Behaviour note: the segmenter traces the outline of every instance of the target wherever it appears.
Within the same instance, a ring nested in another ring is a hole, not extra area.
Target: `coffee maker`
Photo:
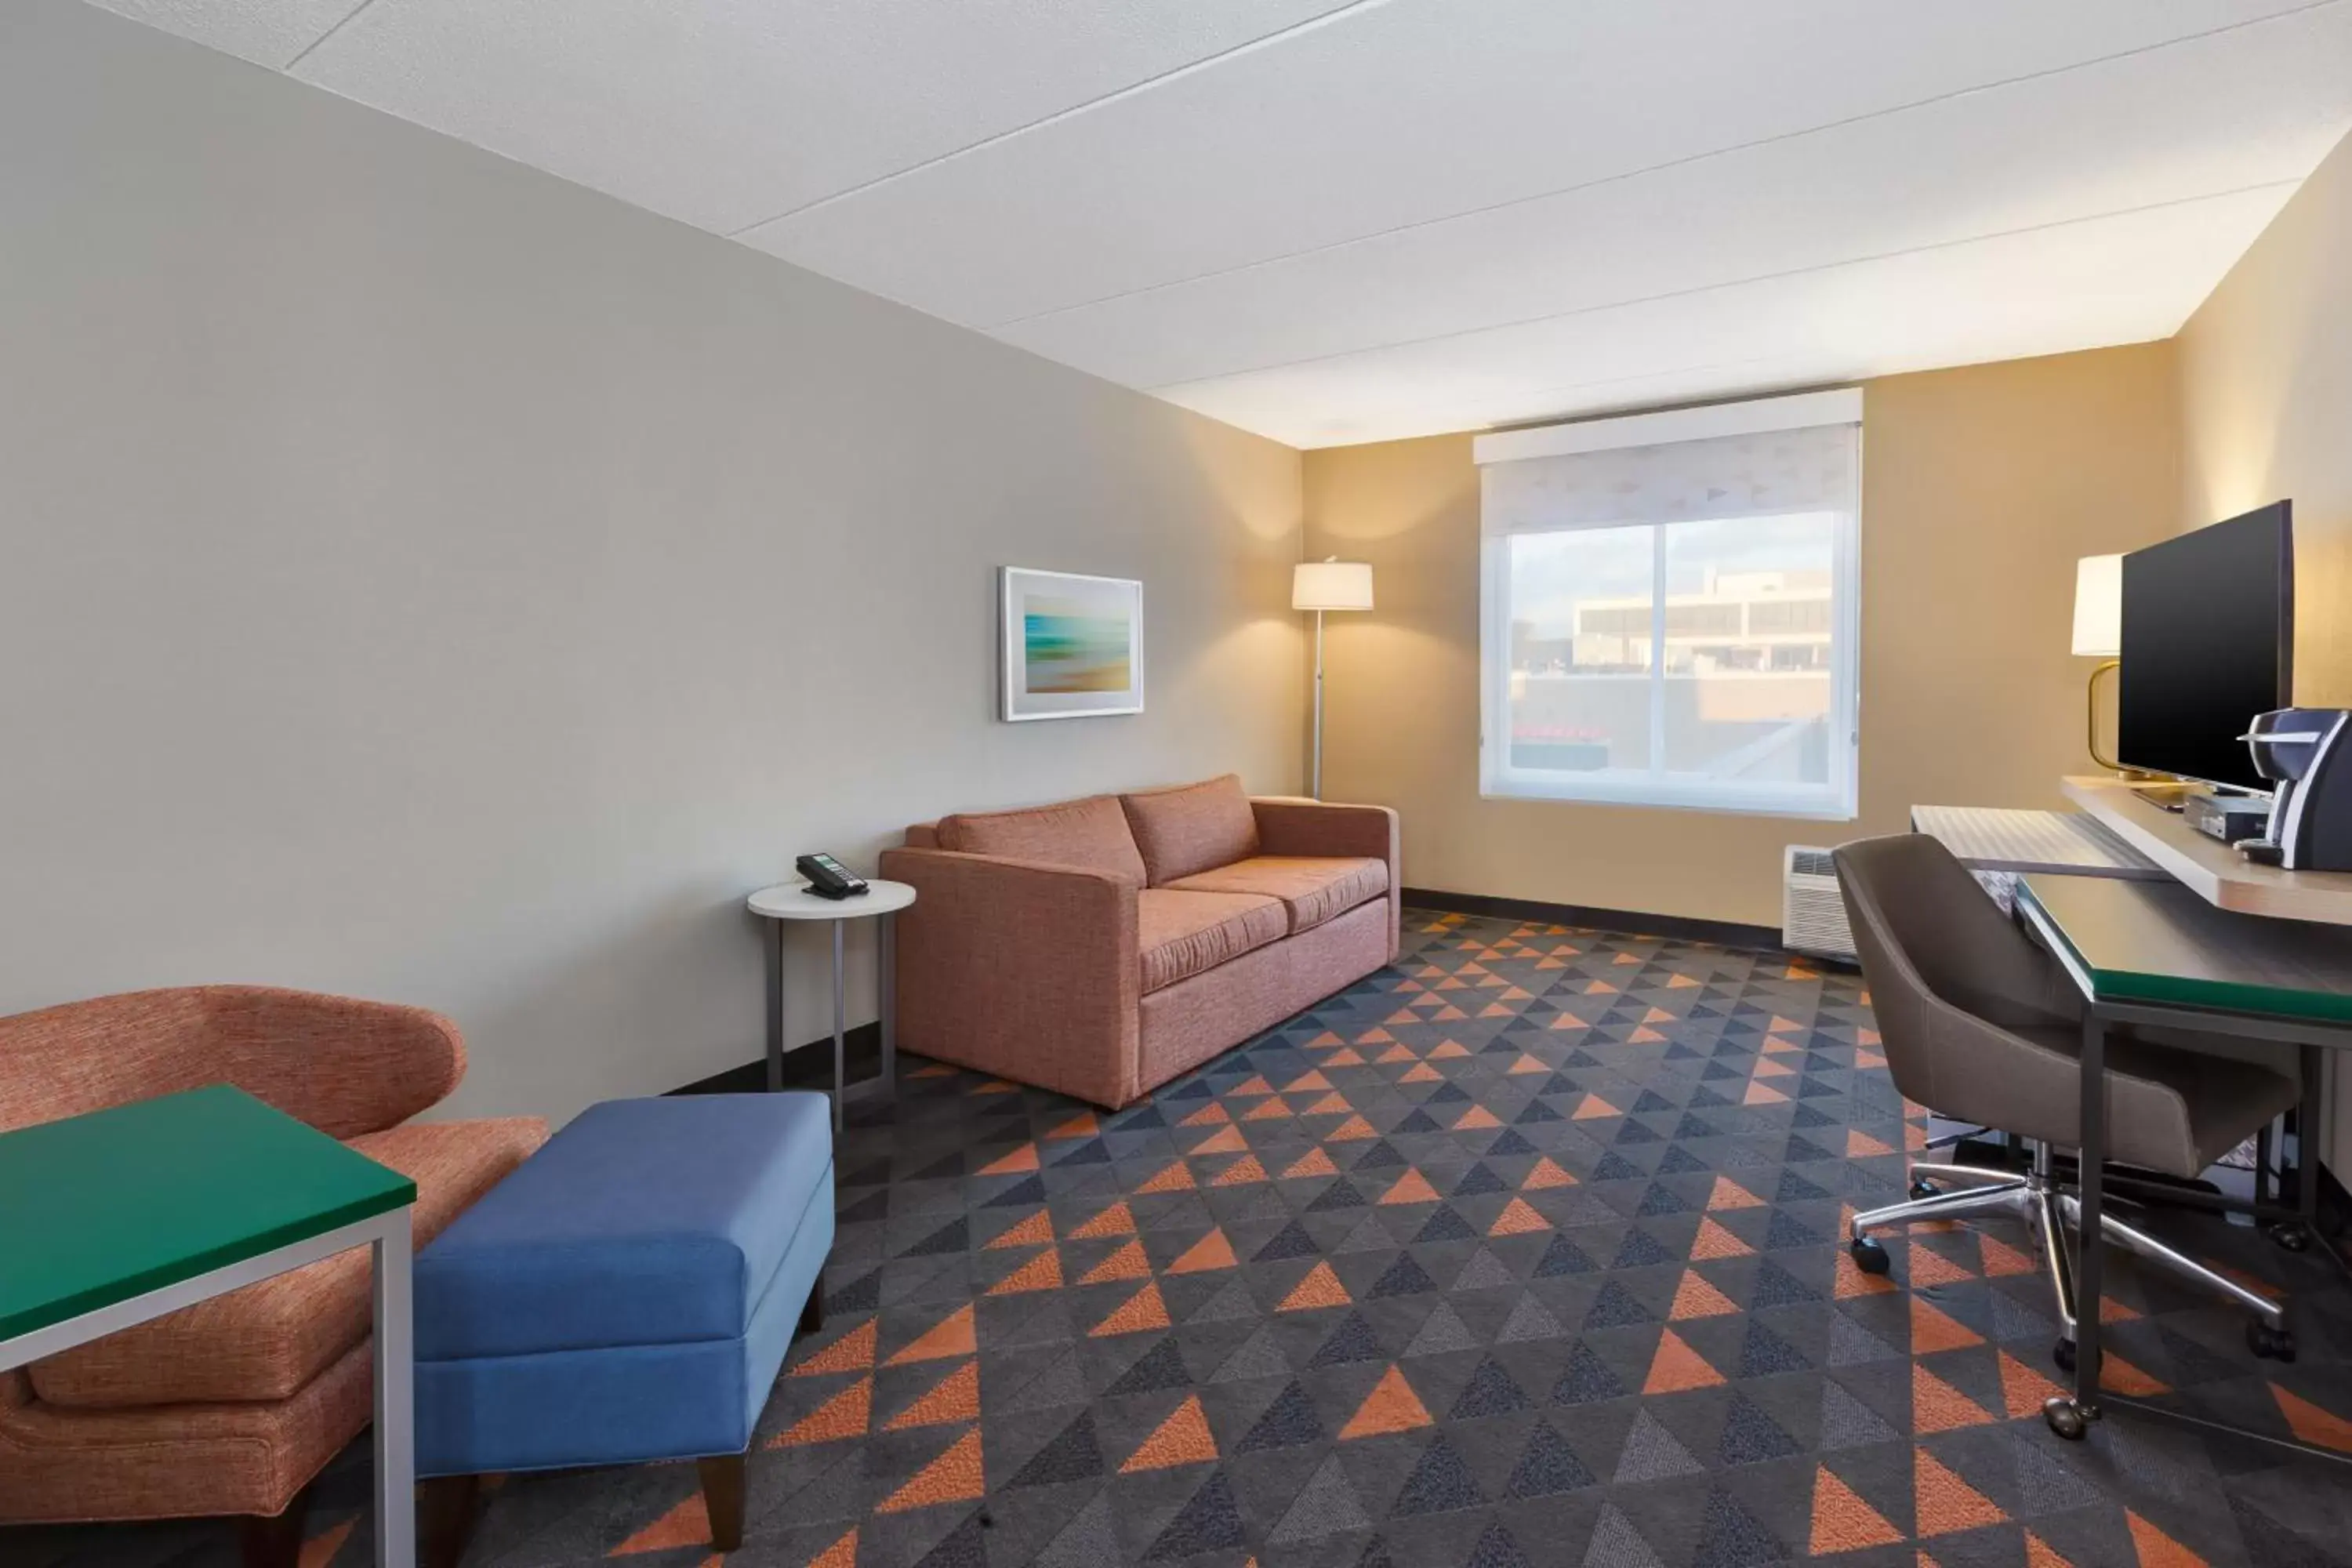
[[[2245,736],[2256,770],[2273,784],[2273,804],[2267,836],[2241,842],[2237,847],[2249,860],[2293,870],[2352,870],[2352,710],[2290,708],[2257,714]]]

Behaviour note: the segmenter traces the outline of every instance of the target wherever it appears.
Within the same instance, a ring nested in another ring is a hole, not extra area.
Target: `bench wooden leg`
[[[421,1483],[421,1516],[419,1534],[419,1557],[421,1568],[457,1568],[470,1534],[479,1487],[479,1477],[468,1475],[430,1478]]]
[[[701,1458],[698,1463],[713,1548],[721,1552],[732,1552],[741,1545],[746,1501],[746,1458],[742,1453]]]

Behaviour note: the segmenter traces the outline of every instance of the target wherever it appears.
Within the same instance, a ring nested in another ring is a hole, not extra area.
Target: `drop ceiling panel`
[[[1129,384],[1155,386],[1612,305],[2305,177],[2352,117],[2352,7],[2331,7],[2179,48],[2156,50],[1682,163],[1634,180],[1616,181],[1028,320],[998,331],[1005,340]]]
[[[1879,0],[1393,0],[1327,27],[751,231],[748,243],[955,321],[992,328],[1037,313],[1442,218],[2172,39],[2290,8],[2283,0],[1996,0],[1965,5],[1886,5]],[[931,253],[939,235],[957,237],[952,265]]]
[[[1344,8],[1342,0],[374,0],[296,69],[299,79],[722,235]]]
[[[362,0],[91,0],[103,8],[252,62],[276,68],[284,67],[347,16]]]
[[[1677,397],[1727,395],[2169,336],[2284,202],[2284,187],[2209,199],[1457,337],[1160,389],[1166,399],[1300,447],[1328,446],[1594,412]]]

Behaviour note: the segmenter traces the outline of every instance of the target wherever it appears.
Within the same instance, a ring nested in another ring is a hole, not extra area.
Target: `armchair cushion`
[[[29,1369],[34,1390],[44,1403],[64,1408],[101,1409],[205,1402],[277,1402],[295,1395],[368,1337],[371,1314],[371,1265],[362,1247],[206,1300],[47,1358]],[[419,1193],[412,1216],[415,1244],[420,1249],[532,1152],[547,1137],[546,1124],[534,1117],[406,1125],[350,1140],[352,1148],[415,1180]]]
[[[1389,890],[1387,861],[1376,858],[1256,856],[1170,883],[1171,889],[1202,892],[1258,894],[1279,900],[1286,910],[1289,934],[1306,931],[1351,909],[1379,898]]]
[[[1197,784],[1122,795],[1120,800],[1152,887],[1159,887],[1259,853],[1258,822],[1237,775],[1229,774]]]
[[[1099,871],[1139,885],[1146,880],[1146,866],[1118,801],[1106,795],[1031,808],[984,814],[958,814],[943,818],[933,826],[937,847],[950,851],[1037,864]]]
[[[1148,889],[1138,894],[1138,939],[1141,992],[1149,994],[1213,968],[1244,953],[1283,939],[1288,931],[1288,918],[1281,901],[1263,894]]]

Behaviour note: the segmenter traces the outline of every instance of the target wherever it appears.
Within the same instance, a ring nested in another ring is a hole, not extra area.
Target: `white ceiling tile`
[[[998,331],[1003,339],[1131,385],[1160,385],[1577,310],[2305,177],[2352,122],[2352,6],[2175,49],[2159,50],[1683,164],[1661,172],[1029,320]]]
[[[723,235],[1342,8],[1348,0],[377,0],[300,64],[299,79],[646,207]]]
[[[1156,386],[1577,310],[2304,177],[2352,123],[2352,7],[2336,7],[2178,48],[2152,51],[1677,165],[1667,170],[1039,317],[998,331],[1004,340],[1131,385]]]
[[[1668,398],[1850,380],[1873,375],[2168,337],[2284,203],[2288,188],[2223,196],[1428,342],[1160,389],[1165,399],[1299,447],[1320,447],[1596,412]]]
[[[257,64],[279,69],[331,31],[365,0],[89,0],[101,8]]]
[[[1880,0],[1394,0],[1272,47],[751,231],[749,244],[955,321],[992,328],[1037,313],[1510,202],[2294,8],[2298,0],[1985,0],[1966,5],[1886,5]]]

